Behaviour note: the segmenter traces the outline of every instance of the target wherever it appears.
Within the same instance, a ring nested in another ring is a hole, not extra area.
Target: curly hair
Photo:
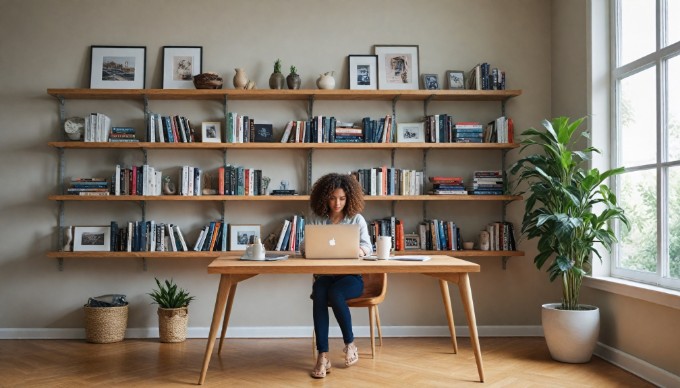
[[[336,189],[343,189],[346,195],[346,203],[343,212],[346,217],[352,217],[360,213],[364,208],[363,190],[357,179],[350,175],[333,173],[329,173],[319,178],[313,185],[310,196],[310,207],[315,214],[322,217],[329,215],[329,207],[328,202],[331,195]]]

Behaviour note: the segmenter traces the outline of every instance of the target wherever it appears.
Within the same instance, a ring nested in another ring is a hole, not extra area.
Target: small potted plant
[[[300,77],[297,73],[297,70],[295,66],[291,66],[290,69],[290,73],[286,78],[287,85],[289,89],[299,89],[300,87],[301,81]]]
[[[283,89],[284,83],[285,78],[281,72],[281,59],[276,59],[274,66],[274,71],[271,75],[269,79],[269,85],[271,89]]]
[[[186,339],[188,324],[188,305],[195,297],[190,295],[187,291],[178,287],[172,280],[165,280],[163,284],[155,277],[158,290],[153,290],[149,294],[153,300],[152,304],[158,304],[159,333],[161,342],[182,342]]]
[[[546,340],[552,357],[558,361],[574,363],[582,363],[590,360],[598,337],[599,327],[599,311],[597,307],[579,303],[579,293],[584,275],[590,270],[593,255],[600,257],[598,247],[610,252],[616,240],[611,223],[617,219],[628,226],[628,221],[622,208],[618,206],[616,197],[606,184],[607,178],[623,172],[623,168],[602,171],[585,165],[592,152],[600,152],[594,147],[578,147],[590,135],[585,131],[577,131],[583,119],[571,121],[566,117],[559,117],[551,121],[543,120],[543,130],[530,128],[522,133],[522,152],[529,147],[537,147],[540,152],[531,152],[516,162],[509,172],[519,175],[516,183],[526,185],[525,213],[522,223],[522,235],[529,239],[538,238],[538,253],[533,260],[538,270],[546,266],[550,281],[558,279],[562,286],[562,302],[544,304],[542,311],[542,322]],[[574,134],[579,134],[582,139],[575,139]]]

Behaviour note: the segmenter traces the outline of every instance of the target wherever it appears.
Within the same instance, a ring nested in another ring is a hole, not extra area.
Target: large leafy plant
[[[154,303],[159,305],[162,308],[179,308],[188,306],[189,304],[195,297],[190,295],[189,293],[175,284],[173,280],[166,280],[162,284],[156,277],[155,280],[158,286],[158,290],[153,290],[147,295],[150,295]]]
[[[525,201],[525,212],[522,223],[522,235],[528,239],[538,238],[538,253],[533,262],[539,270],[552,258],[547,270],[551,282],[560,277],[562,284],[562,309],[579,310],[579,293],[583,277],[590,269],[592,254],[602,257],[596,247],[597,242],[610,253],[616,237],[611,227],[611,221],[619,220],[628,225],[623,209],[618,206],[616,196],[604,182],[609,178],[624,171],[622,167],[601,172],[596,168],[586,168],[592,152],[600,152],[596,148],[588,146],[578,150],[578,141],[587,142],[575,136],[579,132],[581,138],[589,139],[589,134],[585,131],[576,132],[584,118],[570,122],[568,117],[559,117],[550,121],[546,120],[542,122],[544,129],[529,128],[522,133],[521,154],[530,149],[531,153],[517,161],[510,169],[511,174],[518,175],[517,186],[526,189],[529,194]],[[535,147],[541,149],[540,153],[536,152]],[[521,196],[526,191],[518,191]]]

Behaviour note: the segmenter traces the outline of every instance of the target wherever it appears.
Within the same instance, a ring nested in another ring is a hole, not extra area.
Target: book
[[[273,142],[273,124],[254,124],[254,142]]]

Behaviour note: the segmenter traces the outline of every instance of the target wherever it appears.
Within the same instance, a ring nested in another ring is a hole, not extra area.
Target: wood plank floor
[[[587,364],[572,365],[552,361],[543,338],[480,338],[487,382],[480,386],[469,338],[459,338],[459,354],[453,354],[450,338],[385,338],[383,346],[376,346],[376,359],[370,359],[370,344],[366,338],[357,339],[361,361],[350,368],[344,368],[341,339],[331,339],[332,372],[323,380],[312,379],[308,374],[313,365],[310,339],[227,339],[221,357],[213,355],[205,383],[207,387],[224,385],[242,387],[306,387],[329,386],[383,387],[387,386],[404,387],[482,386],[489,387],[652,387],[649,383],[597,357]],[[163,344],[155,340],[128,339],[115,344],[91,344],[77,340],[0,340],[0,387],[80,387],[113,386],[166,387],[196,385],[206,344],[206,339],[193,339],[177,344]]]

